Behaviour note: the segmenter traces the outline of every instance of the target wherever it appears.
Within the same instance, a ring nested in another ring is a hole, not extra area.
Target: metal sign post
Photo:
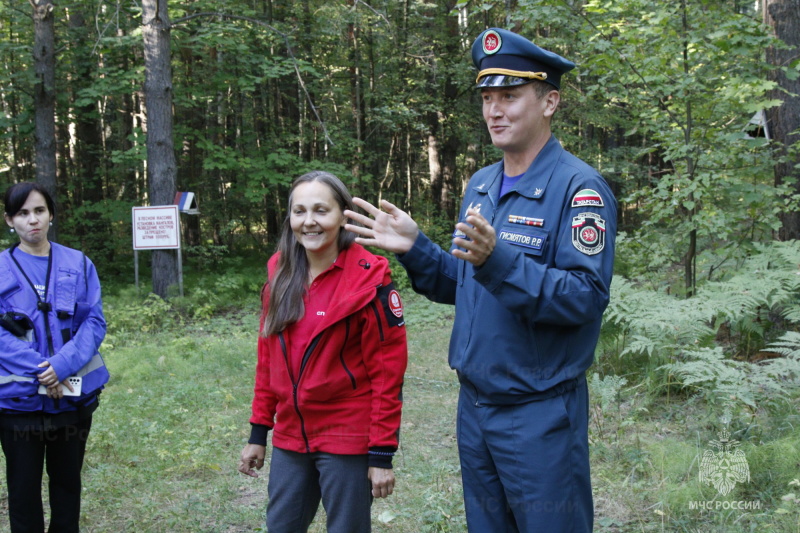
[[[180,218],[177,204],[166,206],[132,207],[133,235],[133,245],[135,265],[135,277],[137,291],[139,287],[138,270],[138,250],[169,249],[177,249],[180,297],[184,296],[183,283],[183,274],[180,238]]]

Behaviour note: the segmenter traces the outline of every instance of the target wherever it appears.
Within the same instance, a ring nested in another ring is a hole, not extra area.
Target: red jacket
[[[392,283],[387,259],[370,253],[357,243],[340,253],[338,261],[343,261],[343,272],[324,319],[311,339],[305,340],[304,358],[299,372],[292,382],[286,345],[287,331],[267,337],[259,336],[255,390],[250,421],[253,427],[250,443],[265,444],[268,429],[273,429],[273,446],[302,454],[320,451],[344,455],[367,454],[390,457],[397,448],[401,411],[403,375],[407,364],[407,347],[402,306],[399,296]],[[279,258],[277,253],[268,262],[269,278],[273,276]],[[262,321],[268,306],[268,285],[264,290]]]

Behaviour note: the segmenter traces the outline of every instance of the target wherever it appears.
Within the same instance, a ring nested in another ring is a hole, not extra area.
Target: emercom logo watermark
[[[716,450],[706,450],[702,457],[699,476],[701,483],[711,484],[723,496],[727,496],[737,483],[745,483],[750,481],[750,475],[749,466],[743,451],[738,449],[740,443],[735,440],[731,440],[729,432],[724,429],[718,434],[720,441],[712,440],[708,443]]]
[[[731,439],[728,431],[724,429],[718,433],[719,440],[709,440],[710,449],[705,450],[700,462],[699,478],[700,484],[712,485],[722,497],[726,497],[735,487],[739,483],[750,483],[750,469],[744,452],[738,449],[740,445],[739,441]],[[689,501],[689,508],[708,510],[729,509],[756,510],[762,508],[760,501],[734,501],[713,499],[709,501]]]

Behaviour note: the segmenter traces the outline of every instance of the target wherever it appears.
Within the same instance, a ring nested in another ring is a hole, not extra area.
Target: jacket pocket
[[[77,270],[62,267],[58,269],[56,281],[55,302],[55,309],[59,316],[72,316],[75,311],[77,295],[77,285],[79,274]]]

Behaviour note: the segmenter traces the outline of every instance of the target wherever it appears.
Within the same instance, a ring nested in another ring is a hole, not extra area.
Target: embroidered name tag
[[[544,243],[544,238],[542,237],[526,234],[508,231],[500,231],[499,236],[500,240],[535,250],[541,250]]]

